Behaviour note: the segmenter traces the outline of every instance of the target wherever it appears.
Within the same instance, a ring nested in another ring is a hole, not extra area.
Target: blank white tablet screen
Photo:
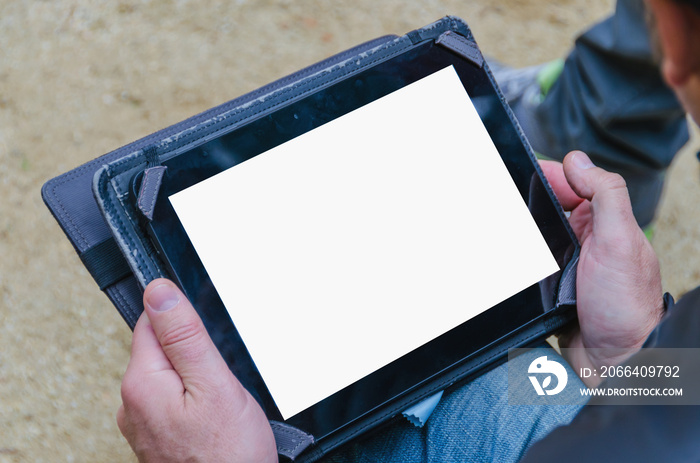
[[[559,270],[556,263],[453,67],[446,68],[169,197],[173,206],[285,420]]]

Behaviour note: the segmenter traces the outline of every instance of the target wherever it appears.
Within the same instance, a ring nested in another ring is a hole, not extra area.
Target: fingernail
[[[150,290],[147,295],[146,302],[151,309],[157,312],[163,312],[171,309],[177,305],[179,301],[179,297],[178,293],[172,285],[165,283],[163,283]]]
[[[573,153],[572,157],[572,161],[575,166],[580,169],[585,170],[595,167],[593,163],[587,155],[583,152],[578,151],[578,152]]]

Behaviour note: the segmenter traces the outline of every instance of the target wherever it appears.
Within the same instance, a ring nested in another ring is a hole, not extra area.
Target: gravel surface
[[[0,462],[133,461],[133,457],[113,418],[120,403],[119,384],[129,356],[130,331],[92,281],[39,197],[42,182],[97,156],[358,43],[389,33],[404,33],[450,13],[468,20],[485,53],[516,66],[533,64],[565,55],[576,33],[611,10],[612,0],[566,0],[555,3],[541,0],[407,1],[289,1],[86,0],[36,1],[0,0]],[[698,166],[691,149],[686,149],[673,166],[654,241],[660,255],[666,288],[679,294],[699,283],[697,259],[699,186]]]

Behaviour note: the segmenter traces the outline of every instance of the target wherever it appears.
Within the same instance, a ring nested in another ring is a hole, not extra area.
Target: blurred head
[[[697,123],[700,123],[700,0],[647,0],[656,24],[656,31],[662,56],[662,72],[667,83],[676,93],[681,102]]]

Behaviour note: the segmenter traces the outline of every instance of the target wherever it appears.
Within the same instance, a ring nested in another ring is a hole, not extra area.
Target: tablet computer
[[[575,254],[575,240],[484,69],[429,41],[359,72],[228,133],[162,162],[166,168],[152,220],[145,225],[170,273],[202,315],[220,350],[231,354],[235,373],[259,400],[269,418],[285,422],[321,438],[445,370],[552,309],[556,301],[552,285]]]
[[[156,277],[174,278],[192,302],[228,365],[261,405],[271,422],[281,455],[309,462],[389,420],[424,398],[474,377],[506,358],[508,349],[539,342],[575,318],[575,281],[578,243],[465,23],[453,16],[404,35],[381,37],[108,153],[47,182],[42,191],[45,201],[75,247],[88,271],[132,328],[142,312],[142,289]]]

